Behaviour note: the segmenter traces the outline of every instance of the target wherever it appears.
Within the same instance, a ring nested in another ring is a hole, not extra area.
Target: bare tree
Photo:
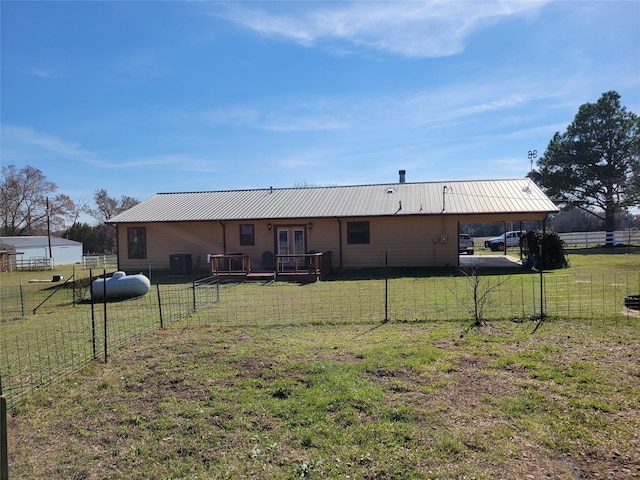
[[[70,213],[71,221],[71,226],[75,225],[79,220],[83,213],[87,212],[89,206],[89,202],[85,201],[81,196],[74,204],[75,209]]]
[[[94,197],[96,208],[94,209],[87,208],[86,212],[101,222],[106,222],[116,215],[131,208],[139,203],[139,200],[129,196],[124,195],[117,199],[109,196],[107,191],[104,189],[100,189],[95,192]]]
[[[472,295],[471,302],[467,302],[467,308],[473,316],[473,327],[480,327],[485,325],[485,316],[484,318],[485,309],[490,303],[490,294],[501,286],[506,280],[497,280],[492,282],[491,277],[485,276],[481,276],[479,270],[473,267],[464,267],[459,269],[460,273],[464,276],[471,290]]]
[[[98,235],[104,252],[114,252],[116,249],[116,231],[114,227],[107,222],[116,215],[140,203],[137,199],[125,195],[121,196],[119,200],[109,196],[105,188],[95,191],[94,198],[96,209],[85,208],[85,212],[101,222],[97,229]]]
[[[53,231],[62,231],[77,210],[74,202],[66,195],[57,193],[57,186],[52,182],[38,169],[29,165],[19,170],[14,164],[2,168],[2,179],[0,183],[0,219],[3,235],[8,236],[43,234],[48,231],[48,223]]]

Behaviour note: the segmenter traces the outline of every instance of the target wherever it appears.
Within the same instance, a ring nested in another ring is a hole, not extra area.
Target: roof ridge
[[[416,182],[392,182],[364,184],[342,185],[311,186],[299,187],[275,187],[251,188],[241,189],[243,188],[234,188],[226,190],[207,190],[193,191],[171,192],[159,192],[155,195],[176,195],[199,194],[242,192],[280,191],[326,189],[375,187],[377,186],[384,187],[392,185],[429,185],[441,183],[480,183],[525,180],[531,180],[526,177],[521,178],[489,179],[461,180],[440,180]]]

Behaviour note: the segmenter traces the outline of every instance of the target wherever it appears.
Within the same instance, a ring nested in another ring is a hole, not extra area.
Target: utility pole
[[[528,152],[528,157],[530,161],[530,170],[532,173],[533,169],[533,163],[534,161],[537,157],[537,150],[531,150],[529,151]]]
[[[46,197],[46,206],[47,228],[48,245],[49,253],[49,259],[53,258],[52,257],[51,232],[50,234],[50,220],[49,203],[49,199],[50,198]]]

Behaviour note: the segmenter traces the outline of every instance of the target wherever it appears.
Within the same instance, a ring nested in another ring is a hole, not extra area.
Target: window
[[[370,235],[369,222],[347,222],[347,244],[370,244]]]
[[[127,229],[128,239],[128,259],[147,259],[146,246],[146,227],[130,227]]]
[[[240,226],[240,245],[255,245],[254,228],[254,224],[244,224]]]

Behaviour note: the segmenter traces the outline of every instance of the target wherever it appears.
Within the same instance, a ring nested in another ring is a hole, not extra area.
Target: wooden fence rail
[[[109,268],[117,266],[117,255],[87,255],[82,258],[83,265],[82,269],[103,268]]]
[[[16,259],[16,270],[28,271],[41,270],[49,270],[54,268],[54,262],[52,258],[40,257],[32,257],[34,258],[22,259]]]
[[[610,232],[600,231],[582,232],[558,233],[559,237],[564,241],[567,247],[578,248],[589,248],[607,244],[607,239],[611,239],[614,246],[622,244],[627,245],[640,245],[640,229],[629,229]]]

